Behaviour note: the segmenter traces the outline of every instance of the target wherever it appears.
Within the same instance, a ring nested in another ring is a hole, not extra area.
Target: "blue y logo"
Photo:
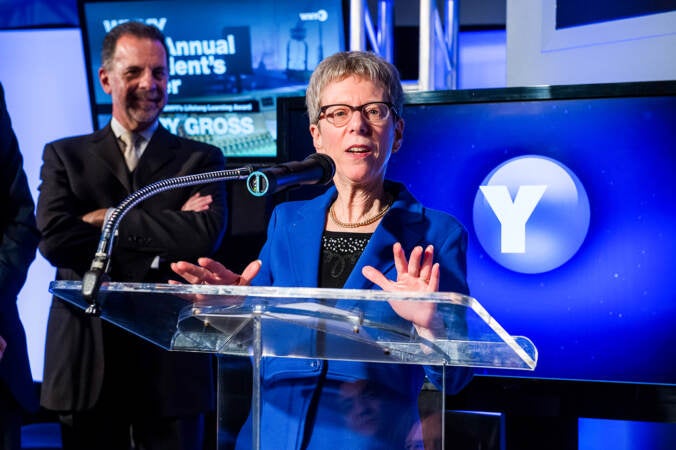
[[[473,219],[477,237],[486,252],[499,264],[513,271],[532,274],[550,271],[567,262],[578,250],[585,238],[589,226],[590,210],[588,198],[584,188],[575,174],[562,164],[550,158],[532,155],[510,159],[492,171],[484,180],[474,200]]]

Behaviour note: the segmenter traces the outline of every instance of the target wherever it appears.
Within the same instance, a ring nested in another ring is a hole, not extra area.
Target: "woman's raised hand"
[[[383,273],[371,266],[366,266],[362,269],[362,273],[366,278],[386,291],[395,292],[393,291],[422,292],[426,293],[438,291],[440,275],[439,263],[433,263],[434,251],[433,245],[429,245],[424,249],[420,246],[416,246],[411,252],[410,256],[407,260],[404,250],[399,243],[395,243],[393,247],[394,262],[397,272],[397,280],[391,280],[385,277]],[[389,303],[396,313],[403,318],[412,322],[417,327],[428,329],[436,329],[440,326],[434,302],[391,301]]]

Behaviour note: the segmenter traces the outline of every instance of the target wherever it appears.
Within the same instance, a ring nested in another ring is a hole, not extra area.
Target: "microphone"
[[[319,153],[314,153],[305,158],[303,161],[293,161],[254,171],[248,177],[246,181],[248,191],[255,196],[259,197],[274,194],[288,187],[301,185],[316,184],[328,184],[333,178],[335,171],[335,165],[333,161],[329,156]]]

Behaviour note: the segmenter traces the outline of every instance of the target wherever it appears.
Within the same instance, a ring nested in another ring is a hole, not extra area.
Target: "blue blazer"
[[[263,448],[300,448],[308,419],[314,421],[310,448],[340,447],[344,445],[353,448],[404,448],[402,436],[393,439],[390,426],[383,436],[368,433],[368,442],[360,441],[365,435],[356,431],[352,436],[346,431],[344,401],[339,405],[323,395],[337,392],[343,382],[356,383],[365,380],[374,385],[370,392],[386,399],[388,411],[383,417],[391,418],[393,413],[408,425],[417,418],[417,399],[426,371],[433,377],[438,374],[436,368],[399,364],[383,364],[286,358],[264,358],[262,365],[262,439]],[[361,268],[367,264],[375,267],[391,279],[397,279],[391,246],[399,241],[408,255],[416,245],[434,244],[435,260],[440,263],[441,273],[440,290],[467,293],[466,272],[466,256],[467,234],[463,226],[448,214],[423,207],[401,184],[386,181],[386,190],[395,196],[394,203],[377,228],[343,288],[364,289],[380,289],[361,275]],[[322,236],[328,208],[338,194],[333,186],[326,193],[312,200],[283,203],[276,207],[269,222],[267,240],[260,253],[262,268],[252,283],[260,286],[317,287],[318,283]],[[388,304],[371,305],[365,314],[385,323],[395,323],[410,328],[410,324],[395,314]],[[447,372],[447,392],[457,392],[470,380],[472,371],[467,368],[455,368]],[[285,337],[285,342],[274,345],[287,346],[290,353],[294,346],[315,345],[310,334],[301,332]],[[245,448],[251,432],[250,427],[244,426],[237,448]],[[355,306],[352,301],[338,301],[335,306],[349,310]],[[312,408],[317,408],[315,418],[308,417]],[[322,382],[322,389],[317,389],[317,382]]]

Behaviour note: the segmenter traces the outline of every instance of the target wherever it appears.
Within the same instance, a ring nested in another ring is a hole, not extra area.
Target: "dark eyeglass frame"
[[[354,112],[359,111],[367,122],[373,124],[380,124],[385,122],[390,117],[389,112],[390,110],[394,115],[395,121],[399,116],[397,110],[393,103],[382,101],[374,101],[376,102],[371,102],[358,106],[353,106],[345,104],[331,104],[320,107],[318,120],[325,119],[331,124],[336,127],[343,127],[350,121]],[[344,124],[338,125],[334,123],[335,118],[327,116],[326,111],[333,107],[344,107],[349,109],[350,113]],[[383,105],[387,106],[388,115],[384,118],[374,122],[365,114],[367,107],[372,105]]]

